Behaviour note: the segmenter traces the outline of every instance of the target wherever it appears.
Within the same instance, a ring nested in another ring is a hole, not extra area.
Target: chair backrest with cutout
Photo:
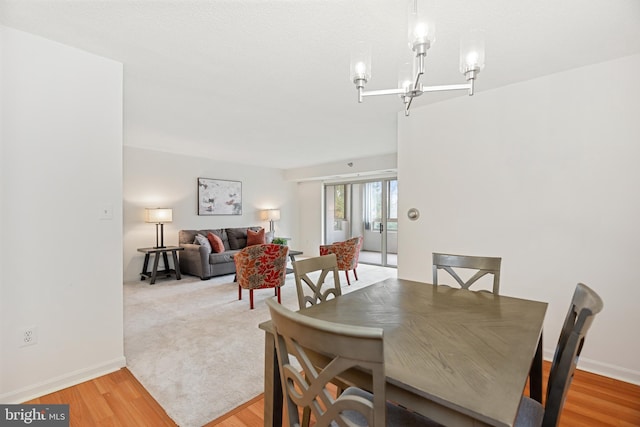
[[[544,427],[557,426],[567,393],[573,377],[586,335],[595,317],[603,309],[603,301],[597,293],[582,283],[578,283],[575,289],[573,297],[562,328],[559,338],[549,375],[543,422]]]
[[[296,261],[293,264],[298,300],[300,309],[323,302],[330,298],[334,298],[341,295],[341,289],[338,274],[337,262],[335,253],[322,256],[304,259]],[[328,274],[331,273],[331,282],[326,283]],[[310,277],[310,273],[319,273],[317,277],[313,274]]]
[[[318,427],[329,426],[334,421],[344,425],[353,419],[353,413],[345,415],[345,411],[349,412],[354,411],[366,419],[369,426],[382,427],[386,424],[385,378],[384,363],[383,330],[379,328],[345,325],[312,318],[287,309],[270,298],[267,302],[275,330],[276,348],[284,395],[290,426],[299,426],[299,408],[309,407]],[[334,399],[332,393],[326,387],[328,383],[353,367],[360,367],[372,372],[372,383],[373,401],[345,393]],[[330,361],[321,368],[312,362],[314,355],[319,353],[329,357]],[[300,367],[291,363],[292,355],[302,368],[303,374],[300,373]]]
[[[497,257],[487,257],[446,254],[433,252],[433,284],[438,285],[438,270],[442,269],[448,272],[463,289],[468,289],[480,278],[488,274],[493,274],[492,292],[497,295],[499,294],[501,258]],[[475,274],[467,280],[462,280],[455,270],[456,268],[460,268],[477,270]]]

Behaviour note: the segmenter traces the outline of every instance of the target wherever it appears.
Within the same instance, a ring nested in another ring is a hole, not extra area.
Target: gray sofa
[[[215,276],[231,274],[235,273],[235,264],[233,259],[233,255],[245,247],[247,242],[247,228],[258,232],[262,227],[257,226],[250,227],[198,230],[179,230],[179,246],[185,249],[179,253],[179,263],[181,273],[197,276],[203,280],[207,280]],[[206,238],[209,232],[217,235],[222,240],[225,250],[220,253],[213,253],[208,246],[198,244],[196,240],[196,234],[200,234]],[[270,236],[266,236],[266,240],[270,241]]]

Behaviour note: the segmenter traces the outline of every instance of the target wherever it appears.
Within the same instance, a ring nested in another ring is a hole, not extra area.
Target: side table
[[[304,253],[301,251],[289,249],[288,255],[292,263],[292,265],[295,261],[295,256],[297,255],[301,255]],[[293,269],[291,268],[287,268],[286,270],[286,274],[288,274],[293,273]]]
[[[168,247],[156,248],[138,248],[137,251],[145,254],[144,262],[142,272],[140,273],[141,279],[150,278],[150,285],[154,284],[158,275],[168,277],[175,274],[177,280],[181,279],[180,271],[177,252],[184,249],[183,247],[173,246],[166,246]],[[149,259],[151,254],[155,255],[151,274],[148,270]],[[173,260],[174,269],[170,269],[167,252],[171,252]],[[158,271],[159,258],[162,254],[165,269]]]

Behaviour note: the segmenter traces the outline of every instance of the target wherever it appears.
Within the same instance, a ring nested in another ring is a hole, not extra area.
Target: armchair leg
[[[355,267],[353,270],[354,275],[356,280],[359,280],[357,274]]]
[[[250,309],[254,309],[254,306],[253,289],[250,289]]]
[[[280,287],[276,287],[276,292],[278,303],[281,304],[281,291]]]
[[[347,279],[348,286],[350,286],[350,281],[348,273],[348,270],[345,270],[346,279]]]
[[[242,300],[242,288],[239,284],[238,286],[238,299],[241,300]]]

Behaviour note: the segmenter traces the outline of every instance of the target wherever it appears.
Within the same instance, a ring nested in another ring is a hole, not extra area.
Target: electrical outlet
[[[21,337],[21,342],[20,346],[22,347],[36,344],[38,340],[37,327],[33,326],[34,327],[29,327],[22,330]]]

